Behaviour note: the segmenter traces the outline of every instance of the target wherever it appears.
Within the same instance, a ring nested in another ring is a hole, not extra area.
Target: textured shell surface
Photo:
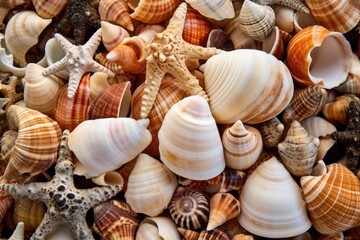
[[[233,18],[235,15],[235,11],[232,3],[231,0],[215,0],[211,1],[193,0],[185,0],[191,7],[195,9],[199,12],[204,16],[208,18],[214,19],[218,21],[220,20],[229,19]]]
[[[110,51],[116,46],[122,42],[125,38],[130,37],[129,33],[123,27],[110,23],[106,21],[101,21],[101,26],[103,34],[102,35],[102,41],[105,47],[108,51]]]
[[[124,1],[120,0],[101,0],[99,4],[99,8],[98,9],[101,20],[103,20],[122,26],[128,30],[133,32],[134,28],[134,27],[132,22],[127,4]]]
[[[209,184],[206,189],[206,192],[212,193],[216,193],[218,192],[223,193],[228,192],[234,190],[239,190],[243,185],[246,179],[246,173],[243,171],[236,170],[229,168],[225,168],[225,169],[222,173],[215,177],[206,181]]]
[[[168,240],[181,240],[180,236],[179,232],[178,232],[175,224],[170,217],[160,216],[158,217],[148,217],[146,218],[141,222],[135,239],[138,240],[147,240],[151,239]]]
[[[322,110],[323,116],[324,114],[325,119],[333,123],[338,123],[347,124],[348,122],[348,115],[349,105],[351,101],[355,101],[360,104],[360,99],[354,95],[352,94],[347,94],[336,97],[335,101],[331,102],[325,104]]]
[[[45,45],[45,55],[46,61],[48,65],[49,66],[61,60],[66,54],[64,50],[61,47],[59,43],[56,38],[51,38],[49,39],[48,39]],[[55,75],[63,79],[69,79],[69,73],[67,69],[66,69],[59,71],[54,74]],[[70,39],[69,41],[74,41]]]
[[[266,121],[278,115],[288,105],[293,95],[294,85],[289,71],[285,65],[273,56],[262,51],[249,49],[240,49],[228,52],[223,52],[208,59],[203,69],[205,77],[205,91],[208,95],[210,100],[209,102],[211,111],[217,123],[222,123],[231,124],[239,120],[245,123],[252,124]],[[252,71],[251,69],[259,68],[261,66],[262,71]]]
[[[204,98],[198,95],[185,98],[174,104],[167,113],[158,133],[160,158],[168,168],[178,175],[195,180],[206,180],[214,177],[221,173],[225,167],[225,162],[222,143],[214,118],[213,118],[208,104]]]
[[[50,19],[60,14],[65,7],[68,1],[68,0],[59,1],[57,0],[32,0],[32,2],[38,15],[43,18],[48,19]]]
[[[281,141],[283,133],[285,127],[280,120],[276,117],[274,117],[269,120],[259,124],[255,125],[255,126],[259,131],[261,135],[263,142],[264,147],[269,148],[277,147],[278,143]]]
[[[332,234],[344,231],[360,224],[360,181],[352,172],[342,165],[337,163],[328,165],[328,171],[325,175],[317,176],[305,176],[300,179],[300,181],[310,218],[315,229],[322,234]]]
[[[311,227],[311,223],[307,215],[306,208],[306,204],[302,197],[300,188],[283,165],[274,156],[258,166],[254,172],[249,176],[243,188],[240,196],[241,208],[241,212],[238,218],[240,225],[250,232],[259,236],[273,238],[292,237],[300,234],[306,231]]]

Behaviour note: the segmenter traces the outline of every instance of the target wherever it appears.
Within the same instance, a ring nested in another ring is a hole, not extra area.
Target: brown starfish
[[[146,76],[144,94],[142,98],[141,118],[146,118],[148,115],[152,107],[160,85],[163,78],[166,73],[170,73],[187,87],[188,92],[192,95],[202,95],[207,101],[208,98],[205,92],[199,85],[198,79],[190,73],[186,66],[185,61],[188,59],[207,59],[221,52],[222,51],[215,48],[205,48],[187,43],[183,40],[182,35],[187,8],[186,3],[181,3],[170,20],[166,30],[161,33],[156,34],[150,43],[145,46],[145,49],[148,55],[146,59]]]
[[[0,74],[0,92],[4,97],[5,98],[0,98],[0,117],[5,116],[7,108],[10,106],[23,98],[23,93],[21,92],[17,92],[18,78],[10,73],[4,73]]]

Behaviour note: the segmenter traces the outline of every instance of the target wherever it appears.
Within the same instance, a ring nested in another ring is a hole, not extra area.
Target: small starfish
[[[92,7],[87,0],[68,0],[67,6],[64,17],[55,28],[54,32],[62,32],[68,28],[73,27],[74,33],[75,45],[79,45],[85,42],[86,35],[86,31],[90,28],[98,29],[101,25],[100,17],[98,11]]]
[[[90,71],[95,72],[99,71],[108,74],[109,77],[114,77],[114,73],[97,62],[93,58],[94,55],[101,41],[101,37],[102,31],[100,27],[89,40],[85,45],[76,46],[71,43],[65,38],[59,34],[55,34],[55,37],[58,41],[60,45],[66,53],[65,57],[59,61],[51,65],[44,69],[43,74],[45,76],[47,76],[64,69],[67,69],[69,72],[69,84],[67,92],[68,97],[71,98],[73,97],[76,91],[80,81],[83,74]]]
[[[301,12],[308,14],[310,14],[310,10],[309,9],[304,3],[299,0],[251,0],[254,2],[261,5],[270,5],[277,4],[285,6]]]
[[[346,148],[347,163],[346,164],[348,168],[356,174],[360,155],[360,107],[356,101],[351,101],[349,107],[349,122],[347,127],[344,132],[340,132],[336,131],[331,134],[331,137],[335,140],[342,143]]]
[[[73,178],[73,165],[71,157],[71,153],[67,145],[69,131],[65,130],[61,140],[58,160],[55,169],[55,175],[51,181],[47,182],[16,183],[10,184],[0,183],[0,189],[16,198],[36,200],[41,200],[47,205],[47,211],[42,221],[30,239],[42,240],[56,227],[60,224],[66,224],[78,240],[85,240],[94,239],[91,231],[86,222],[86,213],[90,208],[99,203],[107,200],[116,195],[123,187],[119,185],[111,185],[100,187],[96,187],[89,189],[79,189],[75,188]]]
[[[181,3],[170,20],[166,29],[161,33],[156,34],[150,43],[145,46],[145,49],[148,55],[146,59],[146,76],[144,94],[142,98],[141,118],[146,118],[152,107],[160,85],[163,78],[166,73],[172,74],[175,78],[183,83],[187,88],[190,94],[195,95],[202,95],[207,101],[208,98],[205,92],[199,85],[198,79],[190,73],[186,66],[185,61],[187,59],[207,59],[221,52],[222,51],[215,48],[205,48],[187,43],[183,40],[182,35],[187,8],[186,3]]]

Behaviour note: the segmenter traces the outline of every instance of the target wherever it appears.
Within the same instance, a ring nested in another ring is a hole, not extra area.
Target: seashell
[[[360,99],[358,98],[354,95],[350,94],[345,94],[347,95],[342,95],[336,98],[334,102],[326,103],[323,108],[322,112],[327,120],[333,123],[338,123],[347,124],[348,122],[348,115],[347,113],[349,109],[349,105],[351,101],[355,101],[360,104]]]
[[[253,236],[244,234],[239,234],[235,235],[232,239],[233,240],[252,240],[254,239]]]
[[[295,10],[291,8],[285,6],[279,5],[274,5],[273,8],[275,15],[275,25],[281,30],[288,33],[292,33],[294,30],[294,18]],[[296,12],[300,13],[299,11]]]
[[[166,29],[165,28],[163,25],[157,24],[141,24],[136,28],[135,33],[137,36],[142,38],[146,43],[150,43],[151,41],[157,32],[158,33],[162,32]],[[136,34],[137,33],[139,34]]]
[[[90,90],[89,86],[90,78],[90,73],[87,73],[82,76],[79,86],[75,94],[72,98],[67,97],[67,92],[68,84],[64,85],[60,90],[54,112],[54,118],[58,123],[61,129],[68,129],[72,132],[79,124],[87,119],[87,114],[90,103]]]
[[[208,18],[213,19],[219,21],[226,19],[232,19],[235,15],[235,11],[232,3],[231,0],[215,0],[211,1],[191,0],[186,0],[184,1],[190,5],[190,6],[196,10],[202,15]]]
[[[110,51],[119,44],[126,38],[130,37],[129,33],[123,28],[121,26],[115,25],[105,21],[101,21],[102,35],[102,41],[105,47],[108,51]]]
[[[4,25],[3,21],[11,9],[12,9],[18,6],[26,3],[26,1],[24,0],[2,0],[0,4],[0,30],[3,30],[5,27],[5,23]]]
[[[208,20],[197,11],[194,9],[188,6],[187,10],[186,15],[183,32],[183,39],[187,42],[195,45],[206,46],[206,44],[209,34],[213,28]]]
[[[73,235],[70,229],[69,229],[64,226],[60,226],[56,228],[50,233],[46,236],[46,240],[65,240],[63,239],[70,240],[75,240]]]
[[[355,54],[353,52],[352,57],[352,63],[350,71],[346,79],[346,81],[341,84],[337,87],[335,89],[343,93],[352,94],[357,95],[355,96],[360,96],[360,61],[359,57]]]
[[[60,45],[56,38],[49,38],[45,45],[45,56],[48,67],[49,66],[59,61],[63,58],[64,58],[66,54],[65,52]],[[63,79],[69,80],[69,73],[67,69],[65,69],[60,71],[59,71],[54,74],[55,75]],[[69,40],[72,41],[74,40]]]
[[[344,238],[344,234],[341,232],[336,233],[327,235],[323,235],[318,238],[318,240],[343,240]]]
[[[333,31],[337,31],[342,33],[346,33],[352,29],[357,25],[360,20],[360,8],[359,3],[355,0],[350,0],[346,1],[342,0],[330,0],[325,3],[320,0],[305,0],[306,4],[309,8],[312,14],[318,23],[328,29]]]
[[[278,144],[278,148],[279,154],[284,164],[288,170],[292,175],[299,176],[309,175],[315,162],[316,158],[317,151],[320,143],[318,138],[309,135],[306,131],[301,125],[298,121],[294,120],[291,125],[286,137],[282,142]]]
[[[295,91],[292,99],[288,106],[284,109],[283,114],[283,120],[285,124],[289,124],[295,120],[300,121],[310,117],[314,116],[320,112],[326,103],[328,98],[327,91],[318,86],[314,85],[311,85],[303,89]]]
[[[3,33],[0,33],[0,71],[3,72],[9,72],[15,75],[15,76],[22,77],[25,75],[25,68],[19,68],[14,66],[13,55],[8,53],[8,50],[6,49],[5,42],[5,37]],[[0,23],[0,29],[1,27],[1,21]],[[1,18],[1,13],[0,15],[0,20]],[[0,6],[0,10],[1,12],[1,8]]]
[[[240,13],[237,19],[238,20],[240,29],[247,35],[251,38],[255,39],[260,41],[266,39],[270,35],[275,24],[275,14],[272,8],[268,6],[259,5],[249,0],[245,0],[240,11]]]
[[[178,228],[178,232],[183,236],[185,240],[197,240],[199,237],[200,233],[192,230],[182,228]]]
[[[184,177],[196,180],[206,180],[214,177],[221,173],[225,167],[225,163],[221,139],[214,119],[207,102],[203,97],[198,95],[187,97],[174,104],[166,114],[158,134],[160,158],[168,168],[176,174]],[[206,141],[203,139],[209,139]]]
[[[35,8],[36,13],[41,17],[46,19],[50,19],[60,14],[63,10],[67,4],[68,0],[63,1],[51,0],[32,0],[33,5]]]
[[[359,239],[360,237],[360,226],[356,226],[358,227],[354,227],[349,230],[351,237],[353,237],[355,239]]]
[[[336,163],[328,165],[328,171],[325,175],[319,176],[303,176],[300,180],[310,219],[315,229],[322,234],[332,234],[344,231],[360,224],[360,181],[353,173],[341,164]]]
[[[134,28],[132,21],[130,17],[129,10],[127,5],[124,1],[120,0],[101,0],[99,4],[99,5],[98,9],[101,20],[103,20],[122,26],[128,30],[133,32]]]
[[[29,63],[26,67],[26,71],[24,79],[25,80],[24,95],[25,106],[32,109],[38,110],[38,111],[47,115],[51,115],[56,105],[59,94],[61,88],[64,84],[62,80],[53,75],[47,76],[43,76],[42,74],[44,67],[33,63]]]
[[[228,233],[226,229],[219,227],[221,228],[217,228],[211,231],[203,230],[205,231],[200,232],[198,240],[215,240],[219,239],[226,240],[230,240],[231,238],[230,234]]]
[[[296,11],[298,12],[295,12],[293,19],[294,28],[295,32],[299,32],[304,29],[311,26],[318,25],[319,25],[312,14],[307,14],[302,12]]]
[[[336,142],[330,135],[325,137],[320,137],[319,140],[320,140],[320,144],[318,150],[316,160],[324,159],[325,157],[325,156],[330,149]]]
[[[135,240],[155,240],[159,239],[168,240],[180,240],[180,236],[176,228],[176,226],[174,222],[168,217],[163,216],[159,217],[148,217],[143,220],[140,224],[139,228],[137,232]]]
[[[310,175],[313,176],[318,176],[325,175],[327,171],[327,168],[325,162],[323,160],[319,160],[319,162],[318,160],[315,166],[314,166]]]
[[[207,180],[207,182],[209,185],[206,190],[208,192],[212,193],[216,193],[218,192],[223,193],[228,192],[234,190],[239,190],[243,185],[246,179],[246,174],[245,172],[226,168],[222,173],[215,177],[211,179]]]
[[[281,141],[284,129],[284,126],[277,117],[274,117],[269,120],[262,123],[258,124],[255,126],[259,131],[261,135],[264,147],[269,148],[277,147],[278,143]]]
[[[150,121],[148,129],[152,135],[152,140],[148,147],[143,152],[153,156],[160,156],[159,150],[158,145],[159,147],[158,133],[161,126],[164,118],[166,114],[173,105],[182,99],[189,95],[183,85],[174,79],[170,79],[166,80],[163,80],[160,86],[157,94],[152,108],[149,113],[148,117]],[[131,111],[131,116],[136,119],[140,119],[141,109],[141,105],[142,97],[145,86],[143,82],[135,91],[132,98]]]
[[[281,30],[276,26],[275,26],[269,37],[263,40],[262,42],[262,46],[261,50],[274,56],[281,61],[284,57],[285,51],[285,47],[292,37],[290,34]]]
[[[211,231],[225,223],[227,221],[238,216],[239,215],[241,210],[240,205],[240,203],[232,194],[228,193],[218,193],[211,197],[210,204],[210,211],[209,220],[206,229],[207,231]]]
[[[88,112],[88,119],[107,118],[127,117],[130,108],[131,96],[131,90],[130,92],[131,84],[129,81],[118,84],[114,84],[104,90],[94,99],[90,105]]]
[[[137,36],[132,36],[134,37],[124,39],[121,43],[112,49],[106,56],[108,60],[115,63],[119,65],[126,71],[132,73],[143,73],[146,67],[146,63],[145,61],[147,54],[144,48],[146,44],[144,40]]]
[[[100,186],[113,185],[124,185],[124,180],[121,175],[121,174],[115,171],[111,171],[104,173],[96,177],[92,178],[92,182]]]
[[[0,203],[0,219],[3,224],[4,220],[8,213],[11,208],[12,208],[13,204],[13,198],[11,196],[6,194],[5,192],[1,191],[0,194],[1,198]]]
[[[12,149],[15,145],[16,140],[18,136],[18,132],[13,130],[7,130],[2,134],[1,141],[1,157],[6,161],[6,165],[7,164],[10,158]]]
[[[21,11],[12,16],[7,25],[5,32],[5,43],[7,48],[14,58],[15,63],[22,67],[26,66],[27,62],[25,56],[27,52],[30,48],[38,43],[38,38],[42,31],[51,23],[52,19],[44,19],[39,16],[33,11]]]
[[[240,30],[239,23],[235,17],[233,20],[228,23],[225,27],[225,31],[231,40],[234,46],[234,49],[261,49],[261,42],[254,40],[256,39],[251,38],[245,34],[245,33]]]
[[[292,97],[294,88],[292,79],[287,67],[273,56],[258,50],[244,49],[241,49],[228,52],[223,52],[208,59],[204,66],[205,84],[205,91],[209,97],[211,112],[217,123],[231,124],[240,119],[244,123],[252,124],[266,121],[278,115],[288,104]],[[249,69],[259,68],[261,66],[262,72],[249,71]],[[238,76],[242,77],[240,82]]]
[[[121,66],[106,59],[107,52],[101,52],[95,55],[95,60],[100,63],[100,64],[104,66],[115,73],[116,75],[123,74],[125,73]]]
[[[74,169],[74,174],[79,175],[83,175],[87,178],[98,176],[106,172],[114,170],[135,158],[151,141],[151,134],[146,128],[149,122],[147,119],[139,120],[137,121],[131,118],[103,118],[105,119],[87,120],[78,125],[69,135],[68,145],[70,150],[74,153],[79,161]]]
[[[180,0],[155,0],[157,1],[149,0],[137,0],[137,5],[134,10],[134,11],[130,16],[131,18],[141,22],[144,23],[150,24],[154,24],[162,22],[170,19],[175,11],[182,1]]]
[[[60,141],[61,130],[57,123],[45,115],[35,110],[15,105],[12,105],[8,108],[6,117],[10,130],[15,130],[19,133],[11,152],[9,162],[2,177],[1,177],[4,182],[20,182],[27,181],[31,178],[45,171],[56,161],[58,148]]]
[[[314,26],[308,27],[297,33],[290,41],[287,50],[287,65],[292,75],[297,82],[305,86],[316,85],[326,89],[330,89],[339,85],[345,81],[351,66],[351,49],[350,45],[344,36],[338,32],[332,32],[321,26],[316,25]],[[333,51],[328,51],[329,47]]]
[[[260,132],[256,128],[249,126],[244,126],[242,122],[238,120],[231,126],[225,129],[222,135],[222,142],[224,147],[224,151],[226,166],[238,170],[243,170],[247,169],[254,164],[260,155],[263,148],[262,138]]]
[[[135,165],[136,161],[130,161],[122,166],[119,170],[117,170],[118,172],[122,177],[124,181],[124,189],[123,187],[124,192],[126,191],[127,187],[128,177],[129,179],[130,174],[132,171]]]
[[[168,206],[170,214],[176,225],[182,228],[194,230],[198,230],[205,227],[208,221],[209,211],[209,204],[206,196],[201,192],[188,188],[184,189],[178,188],[178,189],[173,196]]]
[[[126,201],[130,205],[132,209],[138,213],[142,213],[153,217],[159,215],[168,205],[177,186],[177,180],[175,175],[164,165],[157,160],[148,155],[142,153],[137,157],[135,165],[129,177],[127,187],[125,194]]]
[[[323,137],[331,135],[331,133],[332,133],[337,130],[335,126],[323,118],[318,116],[313,116],[302,121],[301,124],[303,127],[311,136],[316,137]]]
[[[306,205],[302,197],[300,188],[283,165],[274,156],[258,166],[254,172],[249,176],[240,195],[241,209],[241,213],[238,219],[240,225],[250,232],[259,236],[273,238],[279,238],[295,236],[307,231],[311,227],[311,223],[307,216]]]
[[[94,229],[102,238],[110,240],[117,240],[134,239],[135,237],[136,231],[140,223],[138,219],[137,214],[131,209],[129,205],[122,201],[118,200],[111,200],[102,203],[94,207]]]
[[[90,87],[90,97],[92,102],[101,92],[110,87],[110,85],[107,80],[108,79],[108,75],[104,73],[100,72],[95,72],[90,78],[89,89]]]
[[[234,50],[234,45],[232,41],[223,30],[219,29],[212,29],[209,34],[207,41],[206,47],[213,47],[227,51],[231,51]]]

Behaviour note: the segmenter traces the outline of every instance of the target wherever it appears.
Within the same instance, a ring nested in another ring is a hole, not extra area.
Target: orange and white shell
[[[87,120],[78,125],[69,135],[68,145],[70,150],[73,152],[79,161],[74,169],[74,174],[78,175],[82,175],[88,178],[95,177],[109,171],[117,169],[134,158],[146,148],[151,141],[151,134],[146,128],[149,123],[148,119],[139,120],[137,121],[131,118],[101,118],[103,119]]]
[[[326,89],[330,89],[339,85],[345,81],[351,67],[352,51],[349,43],[341,33],[337,32],[332,32],[321,26],[315,25],[304,29],[297,33],[291,40],[288,45],[287,52],[287,65],[292,75],[297,82],[305,86],[316,85]]]
[[[129,10],[127,4],[122,0],[101,0],[99,4],[99,8],[98,9],[101,20],[104,20],[109,22],[114,23],[123,27],[130,31],[134,31],[134,27],[132,21],[130,17]]]
[[[230,19],[234,17],[235,15],[235,11],[231,0],[214,0],[210,1],[194,0],[185,0],[186,4],[187,3],[205,17],[219,21],[226,19]]]
[[[315,229],[322,234],[332,234],[346,230],[359,225],[360,223],[360,180],[348,169],[340,164],[335,163],[328,165],[328,171],[325,175],[317,176],[303,176],[300,180],[310,219]]]
[[[356,101],[359,105],[360,103],[360,99],[354,95],[352,94],[347,94],[336,97],[335,101],[331,102],[325,104],[322,110],[322,112],[324,115],[326,120],[327,120],[333,123],[338,123],[347,124],[348,122],[348,115],[349,105],[351,101]]]
[[[239,120],[245,123],[251,124],[264,122],[278,115],[289,103],[293,95],[294,84],[289,71],[283,62],[279,61],[273,56],[262,51],[249,49],[239,49],[228,52],[223,52],[208,59],[204,65],[205,85],[205,91],[209,97],[209,102],[212,113],[217,123],[231,124]],[[260,67],[261,71],[253,71],[253,69],[259,69]]]
[[[360,95],[360,61],[359,57],[355,54],[353,52],[352,57],[352,65],[349,73],[346,79],[347,80],[337,87],[335,89],[343,93],[349,94],[353,94],[359,97]]]
[[[124,40],[125,38],[130,37],[129,33],[122,27],[105,21],[101,21],[102,35],[102,41],[105,47],[108,51],[110,51]]]
[[[300,188],[283,165],[274,156],[272,158],[260,164],[252,174],[247,179],[240,195],[241,208],[241,212],[238,218],[240,225],[248,231],[256,235],[269,238],[283,238],[295,236],[305,232],[311,227],[311,223],[307,215],[305,202],[302,197]]]
[[[57,0],[32,0],[33,6],[34,6],[36,11],[39,16],[46,19],[50,19],[60,14],[63,10],[67,4],[68,0],[59,1]]]
[[[164,119],[158,134],[159,142],[160,159],[173,172],[180,176],[196,180],[206,180],[214,177],[221,173],[225,167],[225,162],[221,140],[216,124],[215,119],[213,118],[208,104],[203,97],[196,95],[187,97],[173,105],[167,113]]]

